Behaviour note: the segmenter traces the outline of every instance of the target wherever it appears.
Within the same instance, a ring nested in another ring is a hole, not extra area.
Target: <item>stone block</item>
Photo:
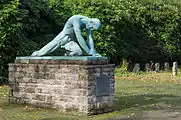
[[[57,85],[63,85],[64,83],[64,81],[59,79],[58,80],[56,79],[54,80],[52,80],[52,84]]]
[[[45,101],[46,96],[44,95],[36,95],[37,100],[41,101]]]
[[[85,96],[81,96],[76,98],[77,99],[77,103],[86,104],[87,104],[88,100],[87,102],[87,97]]]
[[[86,81],[88,79],[89,75],[84,73],[79,73],[78,76],[78,80]]]
[[[58,71],[57,75],[56,73],[55,75],[55,79],[60,80],[68,80],[67,76],[70,74],[62,73]]]
[[[88,103],[95,103],[96,102],[96,98],[98,98],[94,95],[90,95],[92,96],[88,96]]]
[[[37,83],[37,79],[30,79],[29,77],[29,82],[33,83]]]
[[[61,101],[67,103],[73,103],[77,100],[76,99],[74,96],[64,95],[66,94],[62,95],[59,99],[59,101]]]
[[[59,88],[54,88],[52,92],[55,94],[63,94],[63,90],[60,86]]]
[[[91,95],[89,96],[94,95],[96,94],[96,86],[89,86],[87,93],[88,91],[88,95]]]
[[[15,97],[19,98],[23,95],[22,94],[21,92],[13,92],[13,96],[17,96]]]
[[[83,112],[88,111],[88,105],[80,105],[80,109],[79,107],[80,112]]]
[[[102,71],[107,73],[108,72],[114,71],[114,67],[109,67],[105,68],[107,67],[102,67]]]
[[[69,95],[70,96],[76,94],[76,90],[74,89],[65,87],[63,91],[64,96],[65,95]]]
[[[48,102],[52,102],[53,100],[53,96],[47,96],[46,102],[47,101]]]
[[[88,87],[88,81],[77,81],[74,85],[76,88],[81,89],[87,89]]]
[[[29,64],[29,65],[26,72],[29,73],[31,73],[35,71],[35,69],[38,69],[34,66],[37,66],[37,64]]]
[[[77,96],[87,96],[88,92],[87,89],[79,89],[75,91],[77,92],[73,93]]]
[[[42,88],[37,88],[37,93],[42,93]]]
[[[56,108],[57,109],[61,112],[65,112],[66,105],[65,102],[59,101],[55,101],[57,102],[53,104],[52,108]]]
[[[79,105],[78,104],[68,103],[66,105],[66,110],[64,111],[69,112],[78,112],[79,110]]]
[[[28,93],[35,93],[35,88],[29,87],[25,89],[25,92]]]
[[[8,67],[9,74],[11,72],[15,72],[16,71],[16,67],[15,67],[11,64],[9,64],[9,69]]]
[[[16,82],[22,83],[26,83],[30,82],[30,79],[28,78],[24,78],[22,74],[22,78],[18,77],[16,78]]]

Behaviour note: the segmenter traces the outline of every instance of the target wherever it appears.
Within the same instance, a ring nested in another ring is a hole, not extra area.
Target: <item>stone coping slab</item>
[[[108,58],[106,57],[102,57],[88,56],[48,56],[36,57],[30,56],[26,56],[24,57],[16,57],[17,60],[108,60]]]
[[[87,65],[104,65],[109,63],[109,61],[107,57],[102,57],[86,56],[71,56],[73,57],[69,56],[48,56],[38,57],[26,56],[24,57],[16,57],[15,62],[17,64],[70,64]]]

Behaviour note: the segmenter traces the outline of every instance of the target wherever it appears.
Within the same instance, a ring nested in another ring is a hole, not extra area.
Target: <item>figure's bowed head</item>
[[[86,29],[94,30],[98,30],[100,28],[101,24],[100,20],[96,18],[92,18],[86,25]]]

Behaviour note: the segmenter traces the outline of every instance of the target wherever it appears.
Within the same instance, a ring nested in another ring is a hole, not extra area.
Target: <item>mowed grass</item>
[[[171,76],[171,73],[144,73],[140,74],[116,74],[115,79],[115,102],[114,107],[115,111],[114,112],[97,115],[87,117],[85,116],[81,116],[65,114],[59,113],[58,111],[49,109],[39,108],[34,107],[25,105],[17,105],[8,103],[8,90],[9,90],[8,86],[0,86],[0,120],[129,120],[127,119],[123,119],[122,116],[126,116],[128,118],[134,115],[135,117],[140,115],[144,111],[155,111],[159,110],[176,111],[181,111],[181,80],[179,76],[175,77]]]

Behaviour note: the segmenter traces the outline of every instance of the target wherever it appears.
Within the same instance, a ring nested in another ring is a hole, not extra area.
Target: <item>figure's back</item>
[[[78,20],[76,21],[80,22],[80,19],[88,19],[88,18],[82,15],[74,15],[68,19],[65,25],[65,26],[70,25],[72,25],[74,20]]]
[[[87,17],[80,15],[75,15],[71,17],[67,20],[67,21],[64,27],[63,32],[66,34],[70,34],[74,33],[74,28],[73,27],[76,27],[74,26],[73,26],[73,22],[76,21],[77,21],[77,25],[76,26],[81,26],[81,21],[79,20],[83,18],[87,18]],[[79,28],[78,27],[78,29],[79,29]]]

